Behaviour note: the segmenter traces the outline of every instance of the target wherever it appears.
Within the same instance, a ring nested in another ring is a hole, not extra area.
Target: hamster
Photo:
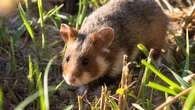
[[[115,76],[121,73],[122,68],[123,56],[125,54],[129,56],[129,60],[133,60],[136,56],[138,52],[137,45],[138,43],[142,43],[148,48],[153,48],[159,50],[163,48],[166,44],[165,40],[168,22],[168,19],[154,0],[110,0],[108,3],[92,12],[84,21],[80,29],[78,30],[75,28],[70,27],[66,24],[61,24],[60,35],[64,41],[67,47],[65,53],[64,58],[62,62],[63,73],[62,73],[66,83],[72,86],[81,86],[87,84],[92,81],[97,79],[102,76],[106,74],[110,76]]]

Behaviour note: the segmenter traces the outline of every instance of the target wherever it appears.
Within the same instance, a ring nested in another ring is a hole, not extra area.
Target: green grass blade
[[[192,108],[195,108],[195,84],[194,84],[192,89],[189,94],[186,100],[184,105],[183,110],[192,110]]]
[[[148,49],[142,44],[140,43],[137,45],[138,49],[142,51],[147,58],[149,54],[149,53]]]
[[[3,110],[3,93],[1,87],[0,88],[0,110]]]
[[[15,110],[22,110],[29,104],[39,96],[39,92],[34,93],[33,95],[29,96],[14,109]]]
[[[147,86],[155,89],[163,92],[166,92],[173,95],[177,95],[177,94],[174,90],[161,85],[153,82],[149,82]]]
[[[49,70],[51,66],[51,65],[55,58],[56,60],[57,56],[54,56],[49,62],[47,65],[46,70],[45,68],[44,79],[44,98],[45,102],[46,110],[49,110],[49,104],[48,91],[48,76]]]
[[[66,106],[63,110],[72,110],[74,106],[75,105],[70,105]]]
[[[79,25],[81,25],[86,15],[86,13],[88,5],[88,0],[83,0],[83,7],[79,21]]]
[[[145,67],[145,71],[143,77],[143,85],[142,89],[143,87],[142,94],[142,103],[144,108],[146,108],[146,106],[144,102],[146,101],[147,97],[146,96],[147,92],[146,88],[147,90],[146,85],[148,83],[149,77],[149,72],[150,72],[148,67]],[[152,59],[152,57],[151,59],[149,55],[148,57],[148,61],[147,61],[149,65],[151,65]]]
[[[38,91],[39,89],[40,99],[39,97],[40,102],[41,110],[45,110],[46,109],[45,104],[44,97],[44,93],[42,85],[42,80],[41,82],[42,77],[41,79],[42,74],[39,69],[39,65],[38,62],[35,62],[34,67],[34,74],[36,74],[37,83]]]
[[[42,85],[41,78],[42,74],[40,73],[38,74],[36,75],[38,75],[37,80],[38,78],[37,82],[39,90],[40,98],[40,102],[41,110],[46,110],[46,107],[44,97],[44,93]]]
[[[56,87],[55,90],[57,91],[62,85],[65,81],[66,80],[62,80]]]
[[[96,7],[94,8],[96,8],[100,7],[99,2],[99,0],[91,0],[93,5]]]
[[[183,91],[183,89],[177,84],[172,81],[162,74],[156,69],[144,60],[142,60],[141,63],[143,64],[147,67],[153,72],[160,78],[168,84],[175,90],[179,92]]]
[[[120,109],[115,101],[109,97],[105,95],[105,96],[108,100],[110,103],[113,110],[120,110]]]
[[[186,58],[184,70],[185,70],[189,70],[189,66],[190,64],[189,61],[190,63],[189,59],[190,61],[189,57],[190,59],[189,55],[190,57],[189,46],[189,38],[188,29],[186,29]],[[187,73],[184,71],[184,75]]]
[[[129,92],[128,90],[127,95],[134,98],[135,99],[137,99],[136,95],[134,95],[130,90]]]
[[[35,92],[35,93],[31,95],[24,99],[26,100],[22,101],[19,105],[18,104],[14,110],[23,110],[26,106],[32,102],[37,98],[38,98],[40,94],[39,95],[39,91]],[[54,87],[50,87],[49,90],[50,91],[52,91],[56,89]]]
[[[60,4],[62,5],[55,7],[55,9],[50,13],[48,13],[48,17],[52,16],[53,15],[58,11],[64,6],[64,4]]]
[[[45,46],[45,33],[44,24],[43,13],[42,4],[42,0],[38,0],[38,6],[40,19],[40,24],[42,32],[42,47],[44,50]]]
[[[79,0],[79,7],[77,16],[76,27],[78,30],[79,26],[79,18],[81,13],[82,5],[82,0]]]
[[[29,12],[29,3],[28,5],[29,1],[30,0],[25,0],[25,3],[26,11]]]
[[[16,62],[15,55],[14,42],[12,36],[10,40],[11,56],[11,69],[14,74],[16,71]]]
[[[23,21],[27,29],[34,44],[37,50],[38,48],[38,44],[35,39],[33,30],[32,29],[28,20],[27,21],[27,16],[26,18],[25,13],[22,7],[20,1],[18,4],[19,11]]]
[[[106,4],[108,1],[109,0],[104,0],[104,3],[102,4]]]
[[[33,75],[34,71],[33,73],[33,65],[31,60],[31,56],[29,56],[29,75],[27,77],[31,84],[33,85],[34,84]]]
[[[174,76],[176,79],[180,84],[180,85],[184,87],[185,89],[190,87],[190,85],[184,80],[176,73],[171,69],[167,66],[163,64],[163,66],[167,68]]]
[[[67,16],[60,14],[56,14],[57,17],[59,17],[64,20],[68,20],[69,18]]]
[[[83,21],[86,16],[86,13],[88,5],[88,0],[82,0],[82,5],[83,3],[82,7],[82,11],[81,8],[81,0],[78,2],[80,2],[79,5],[79,10],[76,24],[76,28],[79,29]]]
[[[64,4],[60,4],[62,5],[56,7],[52,9],[48,12],[47,13],[47,14],[43,16],[43,21],[45,21],[45,20],[53,15],[58,11],[64,6]],[[39,17],[38,23],[42,22],[41,21],[41,19]]]

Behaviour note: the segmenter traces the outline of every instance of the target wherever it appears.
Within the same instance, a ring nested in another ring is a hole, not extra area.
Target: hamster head
[[[62,64],[63,72],[63,76],[67,84],[71,85],[72,86],[80,86],[88,83],[98,78],[104,74],[108,68],[110,64],[107,58],[108,55],[109,57],[110,52],[109,47],[111,44],[114,38],[114,32],[112,28],[108,27],[101,29],[96,32],[91,33],[87,35],[80,33],[77,29],[69,27],[69,26],[65,24],[61,24],[60,34],[66,45],[66,49],[64,57]]]

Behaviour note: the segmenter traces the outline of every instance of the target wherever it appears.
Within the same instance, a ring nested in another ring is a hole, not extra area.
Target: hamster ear
[[[90,40],[93,42],[96,47],[107,48],[111,45],[114,38],[114,30],[112,28],[108,27],[101,29],[100,31],[96,32],[90,36]]]
[[[65,24],[61,24],[60,33],[61,38],[63,39],[65,43],[69,42],[73,42],[76,38],[78,34],[78,30],[76,28],[72,28]]]

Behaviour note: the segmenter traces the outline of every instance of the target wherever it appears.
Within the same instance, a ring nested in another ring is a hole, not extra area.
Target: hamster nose
[[[68,80],[70,84],[74,84],[75,80],[75,78],[74,77],[70,77]]]
[[[71,85],[75,83],[76,79],[73,75],[71,75],[67,74],[67,76],[66,74],[64,78],[67,83],[67,84]]]

